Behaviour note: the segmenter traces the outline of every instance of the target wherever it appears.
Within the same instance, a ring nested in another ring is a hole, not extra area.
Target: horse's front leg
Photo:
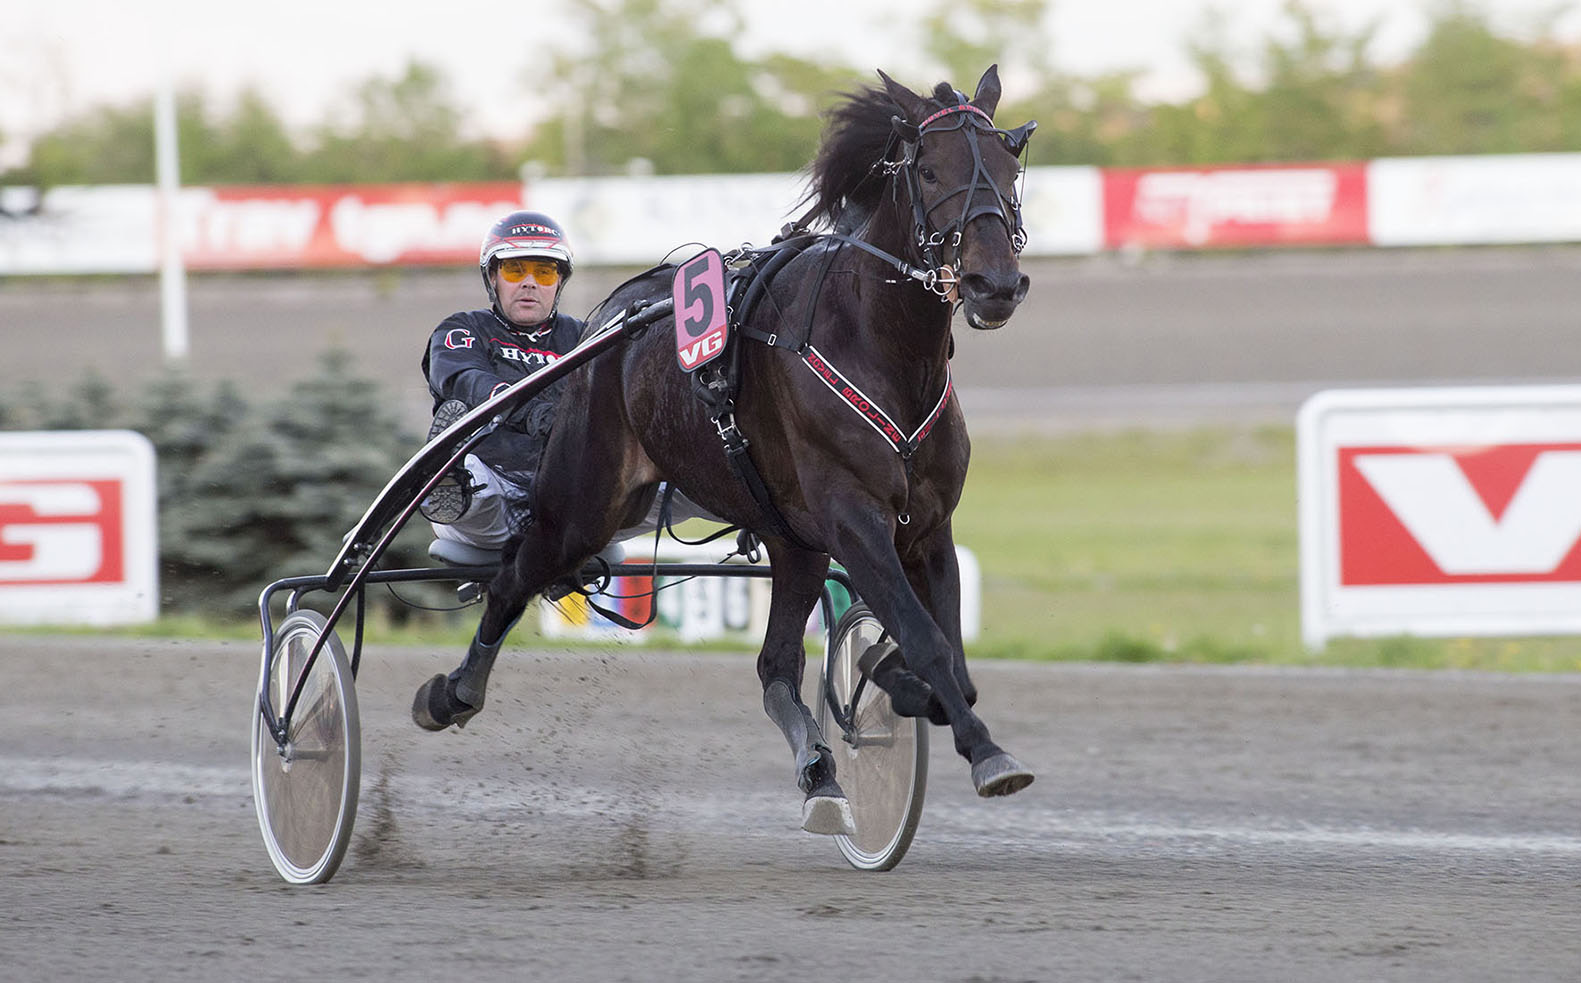
[[[965,656],[961,618],[961,593],[959,564],[950,524],[946,522],[907,551],[903,561],[909,583],[950,644],[952,672],[968,704],[975,707],[979,695],[969,674]]]
[[[824,834],[855,835],[855,824],[848,801],[835,779],[834,759],[812,714],[800,696],[806,657],[803,640],[807,620],[823,589],[830,558],[776,542],[770,544],[772,593],[769,617],[757,666],[764,693],[764,709],[786,738],[794,758],[798,786],[804,794],[802,825],[806,831]]]
[[[919,599],[896,552],[890,528],[881,522],[841,528],[838,554],[858,591],[899,646],[905,663],[934,693],[951,728],[957,752],[971,763],[973,782],[980,796],[1009,795],[1031,783],[1034,776],[1027,768],[992,740],[987,726],[973,710],[954,672],[952,643]]]

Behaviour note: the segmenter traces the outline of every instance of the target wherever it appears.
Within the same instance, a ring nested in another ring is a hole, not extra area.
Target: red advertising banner
[[[198,270],[351,267],[403,264],[451,264],[475,262],[483,234],[501,214],[524,207],[524,186],[513,182],[427,183],[336,186],[219,186],[187,189],[181,194],[177,229],[187,267]]]
[[[1106,243],[1107,247],[1181,249],[1307,245],[1363,245],[1368,243],[1366,165],[1275,165],[1162,170],[1107,170],[1102,173]]]

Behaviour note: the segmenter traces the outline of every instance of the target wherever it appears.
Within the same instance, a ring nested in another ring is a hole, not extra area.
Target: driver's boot
[[[431,731],[442,731],[452,724],[462,727],[483,708],[488,677],[507,631],[492,645],[484,645],[475,634],[462,665],[448,675],[436,675],[420,686],[416,693],[411,715],[418,726]]]

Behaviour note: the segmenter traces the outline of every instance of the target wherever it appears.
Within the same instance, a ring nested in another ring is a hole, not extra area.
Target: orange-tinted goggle
[[[541,286],[553,286],[559,281],[561,276],[558,264],[550,260],[530,258],[506,258],[498,261],[497,269],[501,277],[508,282],[517,283],[530,276]]]

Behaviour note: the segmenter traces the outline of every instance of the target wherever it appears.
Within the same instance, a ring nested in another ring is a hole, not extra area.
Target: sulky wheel
[[[928,757],[926,721],[897,715],[888,696],[869,681],[862,685],[854,707],[850,706],[862,677],[856,665],[864,652],[886,634],[865,604],[856,603],[841,616],[832,633],[817,701],[817,719],[827,744],[833,748],[837,778],[849,800],[857,831],[853,836],[835,836],[842,854],[855,868],[886,871],[897,865],[910,845],[920,819],[925,794]]]
[[[295,884],[323,883],[335,874],[350,840],[360,791],[360,729],[354,682],[344,648],[332,631],[316,659],[307,667],[309,656],[326,622],[317,612],[302,610],[287,616],[276,633],[272,660],[266,659],[260,678],[260,694],[267,687],[276,715],[283,715],[299,677],[306,671],[306,682],[290,718],[284,748],[278,745],[255,697],[251,748],[254,801],[262,835],[275,868],[286,881]]]

